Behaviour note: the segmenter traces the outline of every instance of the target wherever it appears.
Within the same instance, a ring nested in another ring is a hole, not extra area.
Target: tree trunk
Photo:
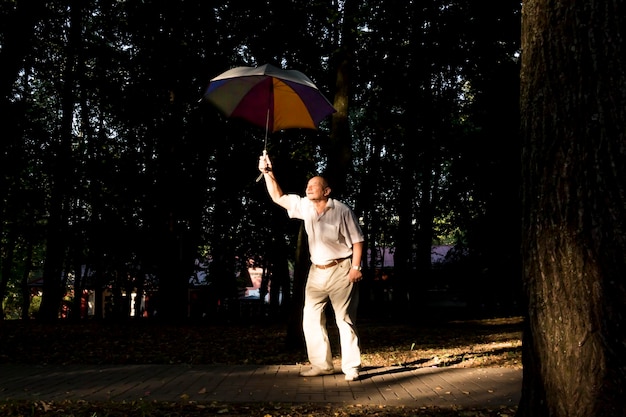
[[[4,299],[6,295],[6,291],[13,267],[15,252],[16,241],[17,237],[13,227],[7,234],[6,243],[6,253],[2,260],[0,267],[0,321],[4,320],[4,310],[2,307]]]
[[[349,113],[350,93],[352,81],[351,76],[355,46],[355,35],[356,30],[354,26],[356,21],[353,17],[359,4],[352,0],[345,0],[344,5],[344,16],[341,30],[343,43],[339,45],[338,52],[334,58],[336,71],[335,90],[333,105],[337,112],[332,115],[332,121],[330,137],[332,145],[328,158],[328,170],[325,175],[332,187],[334,196],[338,198],[346,191],[346,180],[352,160],[352,139],[350,131]]]
[[[294,349],[304,347],[304,336],[302,326],[302,318],[305,295],[305,288],[309,269],[311,264],[307,239],[303,222],[300,226],[297,242],[296,257],[294,271],[294,277],[293,292],[291,302],[288,306],[288,324],[286,342],[287,348]]]
[[[617,416],[625,415],[624,399],[626,392],[626,331],[622,323],[626,315],[626,110],[626,51],[622,28],[626,27],[626,11],[623,1],[594,2],[585,0],[574,3],[542,0],[529,0],[523,6],[521,93],[521,125],[523,142],[523,252],[525,289],[528,300],[528,324],[524,342],[524,377],[522,398],[518,415],[538,417]]]
[[[20,285],[22,298],[21,319],[24,320],[28,320],[30,317],[29,313],[31,302],[31,296],[30,289],[28,283],[32,267],[33,251],[33,244],[31,239],[26,244],[26,254],[24,260],[24,266]]]
[[[413,285],[412,281],[413,277],[414,231],[413,218],[414,208],[415,182],[413,158],[414,153],[413,144],[402,149],[403,154],[401,172],[398,183],[398,196],[397,201],[398,223],[395,240],[394,263],[394,301],[391,314],[402,320],[414,317],[409,310],[414,307],[413,300],[409,297]]]
[[[289,305],[290,301],[290,281],[288,260],[286,255],[288,251],[284,236],[283,235],[274,239],[270,245],[271,249],[270,258],[270,262],[272,266],[272,272],[269,293],[269,306],[270,310],[269,314],[271,318],[276,318],[281,316],[281,300],[283,305]],[[264,303],[264,296],[261,296],[261,302]]]
[[[56,147],[55,163],[52,169],[52,188],[50,198],[49,218],[47,226],[47,235],[46,252],[43,276],[43,295],[39,313],[39,319],[49,321],[57,319],[65,291],[62,275],[68,241],[68,202],[70,197],[73,166],[72,151],[74,108],[76,102],[75,85],[77,74],[77,63],[82,45],[82,2],[75,0],[70,3],[70,20],[69,37],[66,49],[66,57],[61,100],[61,118]]]

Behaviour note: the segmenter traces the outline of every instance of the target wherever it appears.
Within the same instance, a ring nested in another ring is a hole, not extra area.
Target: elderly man
[[[306,377],[334,374],[331,350],[326,324],[325,308],[329,300],[334,311],[339,332],[342,358],[341,367],[347,381],[358,380],[361,361],[359,342],[355,326],[358,297],[358,282],[362,280],[361,265],[364,237],[355,215],[347,205],[329,197],[331,190],[324,177],[316,176],[308,181],[305,198],[295,194],[284,194],[274,176],[270,157],[264,152],[259,159],[259,169],[263,175],[269,195],[275,203],[286,209],[289,217],[303,220],[308,238],[311,264],[305,290],[305,300],[303,314],[303,328],[309,361],[312,366],[310,370],[304,371],[300,375]]]

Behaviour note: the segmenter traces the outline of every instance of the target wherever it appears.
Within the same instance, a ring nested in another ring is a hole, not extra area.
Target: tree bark
[[[528,300],[528,320],[524,343],[524,383],[518,416],[616,416],[625,414],[626,374],[626,334],[623,323],[626,312],[626,112],[626,53],[622,28],[626,27],[626,10],[622,1],[595,2],[588,0],[576,2],[529,0],[523,6],[521,93],[521,126],[523,142],[523,256],[525,289]]]

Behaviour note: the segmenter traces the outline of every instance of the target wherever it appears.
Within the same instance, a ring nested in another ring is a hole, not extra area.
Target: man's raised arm
[[[289,208],[289,198],[285,195],[277,182],[272,169],[272,164],[270,159],[265,150],[259,158],[259,163],[258,167],[264,178],[267,190],[272,200],[277,204],[288,210]]]

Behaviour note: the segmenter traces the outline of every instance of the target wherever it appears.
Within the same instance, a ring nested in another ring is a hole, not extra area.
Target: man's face
[[[316,201],[323,200],[327,198],[327,192],[328,188],[322,179],[318,177],[314,177],[309,180],[306,189],[306,195],[308,199],[312,201]]]

